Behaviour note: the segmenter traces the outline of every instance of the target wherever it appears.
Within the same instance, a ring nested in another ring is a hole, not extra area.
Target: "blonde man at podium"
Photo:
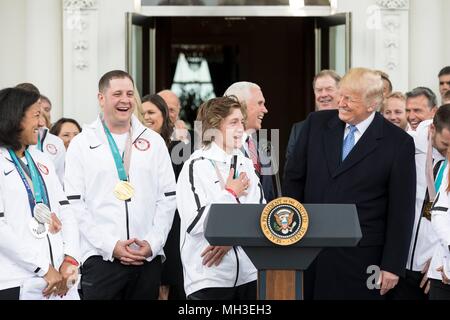
[[[184,285],[187,297],[191,300],[241,300],[256,299],[256,288],[257,270],[241,247],[210,246],[204,235],[205,221],[212,203],[265,203],[263,192],[251,160],[245,157],[240,150],[244,131],[244,123],[246,116],[246,110],[234,96],[210,99],[201,106],[196,120],[201,121],[203,147],[199,150],[195,151],[184,165],[179,177],[177,185],[177,204],[181,221],[181,256],[184,273]]]
[[[318,256],[313,267],[315,273],[305,274],[305,284],[312,283],[311,287],[305,287],[305,297],[312,297],[316,299],[380,299],[397,284],[399,277],[404,275],[414,219],[416,178],[413,139],[403,130],[384,119],[377,111],[383,100],[383,85],[380,75],[371,70],[358,68],[350,70],[340,82],[339,91],[340,96],[339,110],[323,111],[310,114],[298,139],[292,156],[286,165],[283,195],[295,198],[301,202],[312,203],[356,204],[362,234],[362,238],[356,247],[342,248],[324,248]],[[371,274],[368,270],[378,270],[376,276],[378,280],[374,286],[368,284]],[[308,280],[307,275],[314,278]]]

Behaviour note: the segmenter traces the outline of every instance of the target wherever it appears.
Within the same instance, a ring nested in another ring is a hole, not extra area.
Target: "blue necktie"
[[[349,132],[344,140],[342,154],[342,161],[344,161],[347,156],[355,145],[355,138],[354,133],[355,133],[357,129],[356,126],[352,125],[351,125],[347,128],[349,128]]]

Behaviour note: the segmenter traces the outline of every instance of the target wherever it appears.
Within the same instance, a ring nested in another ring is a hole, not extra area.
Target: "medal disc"
[[[41,203],[37,203],[34,208],[33,211],[34,218],[40,223],[43,224],[50,224],[51,222],[51,212],[50,210],[45,204]]]
[[[48,224],[44,224],[40,223],[34,218],[32,218],[29,223],[29,228],[31,232],[34,237],[40,239],[45,237],[48,233]]]
[[[121,181],[115,186],[114,190],[114,194],[117,199],[124,201],[131,199],[131,198],[134,194],[134,189],[132,185],[127,181]]]

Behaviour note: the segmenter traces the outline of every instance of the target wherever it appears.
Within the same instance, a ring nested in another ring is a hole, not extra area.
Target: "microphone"
[[[236,179],[237,177],[237,169],[236,171],[237,163],[237,155],[233,155],[232,160],[230,166],[230,170],[233,169],[234,169],[234,174],[233,179]]]
[[[272,175],[275,180],[274,188],[275,196],[278,197],[282,197],[281,188],[281,183],[279,173],[279,166],[277,148],[270,141],[266,140],[261,140],[259,144],[259,151],[261,156],[260,158],[262,163],[265,162],[266,166],[263,165],[262,173],[268,175]]]

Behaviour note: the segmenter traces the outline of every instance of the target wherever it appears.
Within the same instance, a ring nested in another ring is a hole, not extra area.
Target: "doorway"
[[[128,69],[135,79],[141,95],[157,92],[164,89],[178,88],[182,106],[181,119],[191,124],[195,118],[197,109],[202,101],[210,97],[223,95],[228,86],[237,81],[248,81],[256,83],[262,88],[269,113],[264,117],[263,128],[270,129],[279,129],[279,148],[280,172],[284,166],[284,156],[292,124],[305,119],[310,112],[314,111],[314,97],[312,87],[312,82],[317,70],[334,67],[346,70],[350,67],[349,50],[349,14],[342,14],[328,17],[301,16],[211,16],[147,16],[129,13]],[[179,69],[181,62],[197,76],[180,78],[176,76],[177,65]],[[207,72],[198,72],[206,62]]]

